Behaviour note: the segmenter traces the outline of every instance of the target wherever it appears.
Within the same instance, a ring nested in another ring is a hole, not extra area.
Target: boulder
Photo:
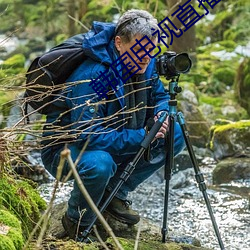
[[[228,124],[222,124],[224,125],[217,124],[212,127],[210,135],[211,137],[209,147],[213,152],[215,160],[220,160],[227,157],[240,157],[238,156],[250,157],[250,120],[244,120],[236,122],[228,122]]]
[[[213,172],[213,183],[216,184],[227,183],[234,180],[245,179],[250,179],[250,158],[243,157],[239,158],[233,158],[229,157],[219,162],[216,166]]]

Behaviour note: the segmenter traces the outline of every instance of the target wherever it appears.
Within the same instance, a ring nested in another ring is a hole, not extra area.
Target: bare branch
[[[113,232],[111,228],[106,221],[98,209],[90,196],[87,191],[85,187],[78,174],[72,159],[71,157],[70,150],[68,149],[66,149],[61,152],[61,156],[62,158],[66,158],[73,173],[74,178],[77,183],[80,190],[81,191],[92,210],[92,212],[93,210],[104,227],[105,229],[113,239],[118,249],[122,250],[123,248],[120,244]]]

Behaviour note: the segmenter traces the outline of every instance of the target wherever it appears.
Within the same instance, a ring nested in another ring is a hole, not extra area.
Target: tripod
[[[169,114],[166,112],[162,112],[159,118],[155,123],[148,134],[143,141],[140,149],[134,158],[126,167],[120,177],[119,181],[99,210],[101,213],[105,210],[112,200],[124,182],[127,180],[134,170],[138,162],[153,140],[155,136],[161,127],[168,115],[169,117],[169,131],[166,140],[168,150],[166,154],[165,171],[165,189],[164,212],[163,218],[162,237],[162,242],[165,243],[166,242],[167,226],[168,202],[169,190],[169,182],[171,178],[174,160],[174,125],[176,117],[178,118],[178,122],[180,123],[182,132],[184,137],[189,154],[194,167],[196,180],[199,185],[199,188],[202,193],[206,203],[207,208],[209,212],[210,216],[221,250],[225,249],[216,223],[210,203],[206,191],[206,187],[203,176],[199,169],[197,161],[190,142],[183,115],[179,112],[176,111],[177,101],[174,97],[183,90],[178,86],[178,76],[177,80],[172,79],[169,84],[169,92],[170,96],[169,105]],[[97,219],[96,215],[90,224],[82,234],[83,241],[87,240],[88,236],[92,229]]]
[[[169,189],[169,185],[171,177],[174,164],[174,125],[176,116],[180,125],[189,155],[194,168],[196,181],[197,181],[199,188],[203,195],[213,226],[218,242],[220,246],[221,250],[225,250],[215,218],[212,209],[206,190],[206,186],[203,175],[200,170],[190,141],[189,134],[187,130],[183,114],[180,112],[177,113],[177,100],[175,99],[176,95],[182,91],[181,87],[178,86],[179,75],[176,80],[172,79],[169,84],[169,92],[170,96],[169,105],[169,112],[168,116],[169,122],[169,131],[166,140],[167,149],[165,165],[165,192],[164,211],[162,231],[162,242],[165,243],[166,241],[166,235],[168,231],[167,226],[168,207]]]

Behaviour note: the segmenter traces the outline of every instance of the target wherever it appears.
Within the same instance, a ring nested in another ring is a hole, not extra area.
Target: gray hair
[[[116,28],[116,36],[120,36],[123,40],[126,43],[130,42],[134,36],[139,35],[143,37],[146,36],[151,39],[157,37],[157,32],[153,37],[152,35],[155,31],[159,29],[158,26],[157,19],[156,19],[148,12],[144,10],[140,10],[132,9],[133,10],[129,10],[122,15],[119,19]]]

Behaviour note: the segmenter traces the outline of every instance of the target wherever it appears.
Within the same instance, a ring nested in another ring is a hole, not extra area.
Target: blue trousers
[[[118,156],[112,155],[107,152],[99,150],[94,150],[92,151],[85,151],[82,155],[77,165],[77,170],[83,183],[96,205],[99,204],[106,189],[110,191],[116,186],[120,179],[120,176],[124,169],[130,161],[132,161],[135,155]],[[135,190],[137,186],[143,182],[157,170],[164,166],[165,162],[166,150],[164,147],[164,139],[158,139],[151,150],[151,160],[146,162],[142,156],[134,170],[126,182],[122,185],[117,194],[116,197],[125,200],[129,192]],[[81,226],[87,226],[92,222],[94,215],[78,187],[77,183],[75,182],[68,204],[68,216],[77,222],[80,217],[80,212],[86,209],[86,211],[81,219]],[[45,167],[55,178],[60,158],[60,153],[62,149],[55,150],[51,147],[42,151],[42,159]],[[184,149],[185,143],[179,124],[175,122],[174,151],[175,156]],[[71,156],[74,162],[82,150],[73,143],[68,145],[71,152]],[[67,175],[70,168],[66,162],[63,171],[63,175]]]

